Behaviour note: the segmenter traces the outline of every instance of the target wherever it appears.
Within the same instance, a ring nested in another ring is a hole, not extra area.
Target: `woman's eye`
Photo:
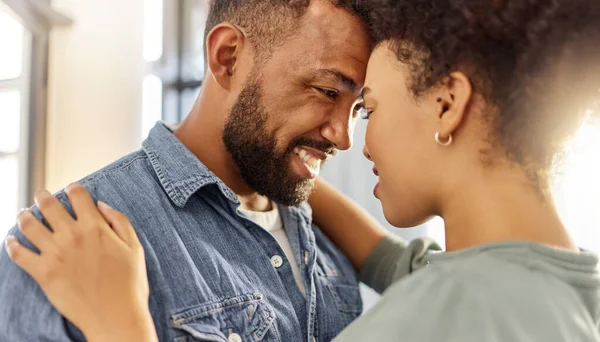
[[[327,89],[323,88],[317,88],[317,90],[325,95],[331,99],[335,99],[339,96],[339,92],[336,90]]]

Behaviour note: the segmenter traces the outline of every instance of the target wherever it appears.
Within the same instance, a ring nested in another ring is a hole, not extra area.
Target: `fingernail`
[[[17,215],[17,219],[20,218],[21,215],[25,212],[29,210],[29,208],[23,208],[21,209],[20,209]]]
[[[45,189],[37,191],[34,197],[34,199],[36,199],[41,196],[46,195],[50,195],[50,193],[46,190]]]
[[[108,210],[112,209],[109,205],[104,202],[100,201],[98,201],[98,207],[102,209],[108,209]]]
[[[72,183],[68,185],[65,189],[65,191],[68,193],[69,192],[79,184],[77,183]]]
[[[6,237],[5,241],[5,245],[7,249],[11,247],[9,246],[16,241],[16,238],[14,236],[10,235]]]

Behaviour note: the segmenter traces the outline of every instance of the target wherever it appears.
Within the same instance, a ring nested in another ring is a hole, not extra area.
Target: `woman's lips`
[[[379,181],[375,186],[373,190],[373,193],[376,198],[379,198],[377,194],[378,189],[380,185]],[[374,172],[375,176],[379,176],[378,169],[377,171],[376,167],[373,167],[373,174]]]

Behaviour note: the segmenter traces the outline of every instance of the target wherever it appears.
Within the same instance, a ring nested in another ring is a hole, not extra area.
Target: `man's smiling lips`
[[[307,172],[303,172],[306,178],[313,178],[319,175],[321,165],[324,161],[328,159],[329,155],[322,151],[304,146],[298,146],[293,149],[293,153],[297,156],[302,163],[305,168]]]

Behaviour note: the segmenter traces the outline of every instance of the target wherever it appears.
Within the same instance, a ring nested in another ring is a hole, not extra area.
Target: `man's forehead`
[[[363,84],[370,52],[370,44],[368,32],[366,26],[362,24],[360,20],[341,8],[333,8],[334,15],[325,16],[324,10],[314,12],[312,18],[309,14],[300,29],[293,44],[301,51],[304,62],[320,76],[338,77],[346,86],[354,90]]]
[[[309,35],[323,39],[324,41],[341,39],[349,36],[353,36],[359,39],[369,38],[368,30],[368,26],[364,20],[347,9],[333,5],[331,1],[312,1],[305,13],[301,21],[300,29]]]

